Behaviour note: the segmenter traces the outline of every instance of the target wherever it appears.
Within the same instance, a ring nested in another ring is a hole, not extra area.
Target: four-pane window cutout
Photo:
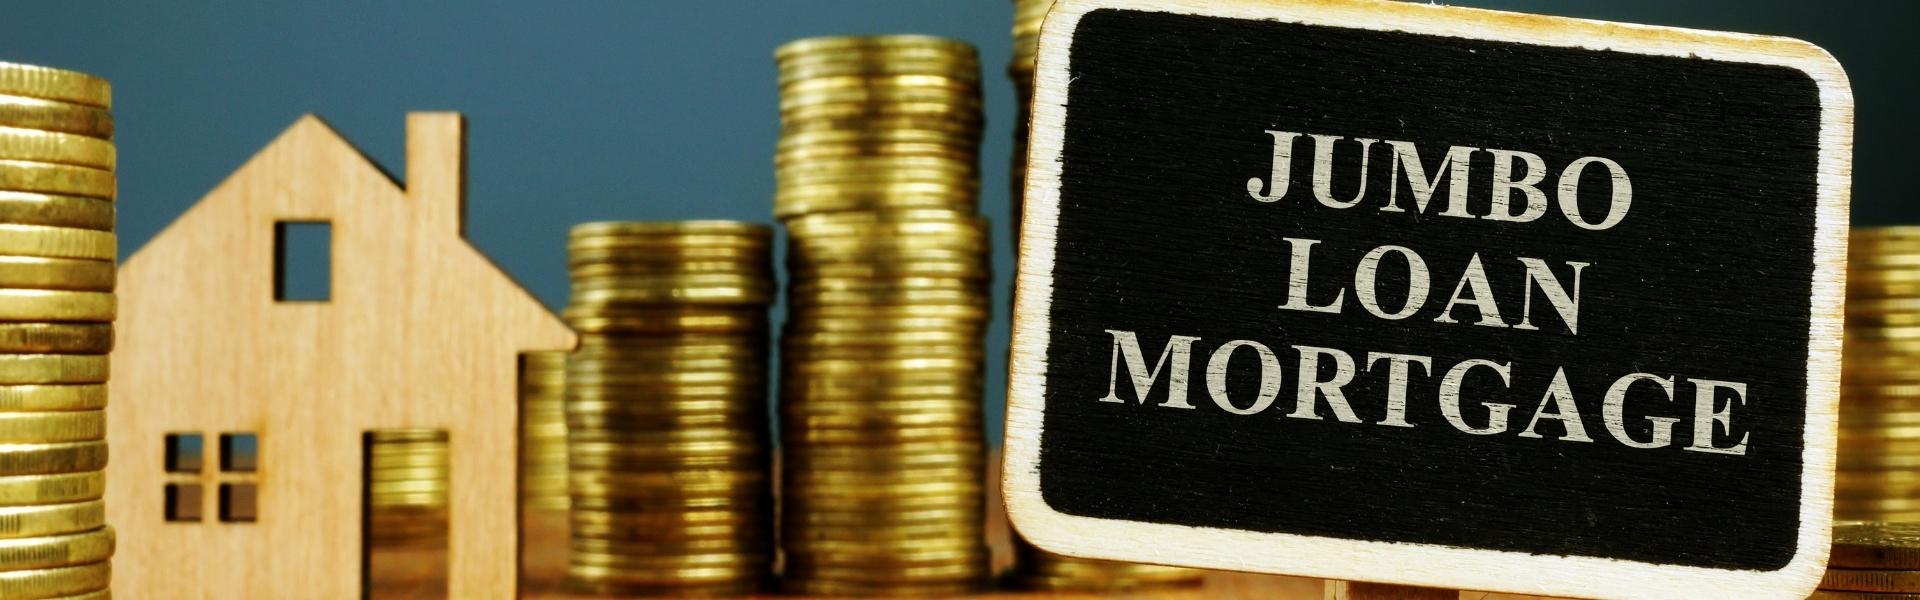
[[[255,475],[260,469],[258,435],[252,432],[225,432],[218,435],[218,470],[213,474],[217,487],[217,516],[220,521],[232,523],[254,522],[258,520],[258,486]],[[203,437],[200,433],[170,433],[165,435],[164,470],[170,481],[165,484],[163,515],[167,522],[202,522],[205,518],[206,487],[211,484],[202,482],[209,463]]]

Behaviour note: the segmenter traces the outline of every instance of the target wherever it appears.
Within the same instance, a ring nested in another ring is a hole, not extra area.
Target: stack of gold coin
[[[1025,174],[1035,70],[1040,30],[1045,16],[1055,0],[1014,0],[1014,18],[1012,30],[1013,48],[1007,71],[1016,92],[1016,110],[1011,175],[1012,187],[1010,221],[1017,236],[1023,210]]]
[[[567,481],[568,471],[566,448],[565,384],[567,352],[530,352],[523,355],[520,382],[521,420],[521,497],[523,509],[529,511],[564,511],[568,505]]]
[[[767,397],[768,309],[774,294],[771,260],[772,232],[767,226],[729,221],[590,223],[573,227],[569,241],[572,300],[564,315],[580,336],[580,346],[568,361],[566,389],[571,527],[569,587],[580,593],[639,596],[740,595],[762,591],[771,578],[773,506]]]
[[[1184,568],[1069,557],[1043,551],[1015,535],[1016,570],[1011,583],[1017,588],[1044,591],[1101,593],[1201,585],[1205,571]]]
[[[440,548],[446,546],[449,517],[449,435],[444,429],[388,429],[370,432],[367,462],[369,469],[368,494],[368,543],[373,546],[387,548]]]
[[[1817,600],[1864,600],[1910,598],[1920,598],[1920,523],[1854,522],[1837,522],[1833,528],[1831,550],[1827,570],[1816,592],[1810,598]]]
[[[105,409],[116,304],[114,294],[116,247],[114,230],[115,154],[108,82],[72,71],[0,62],[0,598],[106,597],[115,538],[104,522]]]
[[[1835,517],[1841,520],[1920,521],[1920,227],[1854,228],[1849,259],[1838,462],[1835,497]]]
[[[789,231],[789,316],[782,339],[781,434],[782,539],[785,580],[790,591],[815,595],[937,596],[971,592],[987,580],[988,563],[983,531],[982,333],[989,313],[987,224],[976,213],[980,99],[977,57],[971,47],[955,41],[919,36],[814,38],[789,43],[775,51],[780,73],[783,132],[776,161],[776,212]]]

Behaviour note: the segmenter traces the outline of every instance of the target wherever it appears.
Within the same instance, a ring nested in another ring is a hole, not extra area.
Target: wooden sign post
[[[1076,556],[1449,588],[1587,597],[1802,598],[1815,586],[1825,562],[1832,492],[1852,110],[1846,76],[1823,50],[1795,40],[1384,2],[1061,0],[1042,32],[1016,310],[1005,489],[1013,524],[1040,548]]]

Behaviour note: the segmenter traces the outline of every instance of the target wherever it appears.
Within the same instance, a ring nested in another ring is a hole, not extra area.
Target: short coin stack
[[[441,548],[446,546],[449,520],[449,486],[450,460],[448,431],[433,429],[386,429],[370,431],[367,462],[369,470],[368,493],[369,497],[368,541],[371,546],[386,548]]]
[[[1835,497],[1835,517],[1842,520],[1920,521],[1920,227],[1854,228],[1849,256],[1838,462]]]
[[[580,593],[641,596],[742,595],[761,591],[771,579],[773,506],[767,397],[768,310],[775,290],[771,269],[772,229],[761,225],[727,221],[591,223],[574,227],[569,240],[572,300],[564,315],[581,339],[567,366],[566,407],[569,442],[571,537],[569,587]]]
[[[114,232],[115,154],[108,82],[82,73],[0,62],[0,598],[107,597],[116,535],[104,522],[105,408],[113,334],[116,243]]]
[[[808,38],[778,48],[783,133],[776,158],[776,213],[789,231],[789,317],[781,340],[782,542],[789,590],[814,595],[938,596],[969,592],[986,582],[988,563],[983,534],[982,334],[989,311],[987,223],[977,215],[977,152],[981,122],[977,56],[965,43],[923,36]]]
[[[521,497],[523,509],[529,511],[564,511],[568,505],[567,485],[568,467],[566,450],[565,383],[567,352],[529,352],[523,355],[520,385],[521,415]]]
[[[1832,535],[1832,545],[1828,568],[1816,592],[1810,597],[1815,600],[1865,600],[1911,598],[1920,597],[1920,523],[1841,522],[1835,524]]]
[[[1021,589],[1067,592],[1116,592],[1146,589],[1201,585],[1206,571],[1185,568],[1069,557],[1043,551],[1020,539],[1015,533],[1016,569],[1012,584]]]

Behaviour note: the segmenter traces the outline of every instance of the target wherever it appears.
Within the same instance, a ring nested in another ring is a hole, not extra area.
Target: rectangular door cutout
[[[364,598],[382,600],[447,598],[450,462],[449,434],[443,429],[386,429],[369,431],[363,435],[363,500],[362,525]]]

